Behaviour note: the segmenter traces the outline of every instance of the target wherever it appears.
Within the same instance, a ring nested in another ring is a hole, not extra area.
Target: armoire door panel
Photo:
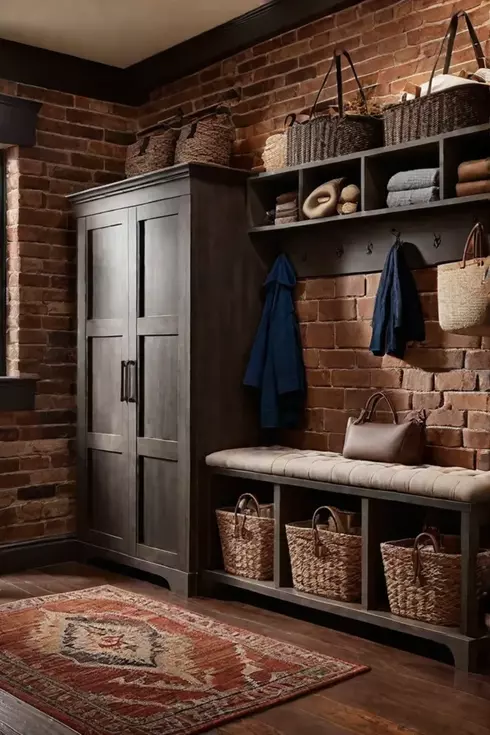
[[[138,458],[137,491],[138,533],[137,554],[148,561],[175,566],[179,563],[179,527],[182,504],[180,498],[184,491],[182,481],[181,440],[182,432],[180,404],[182,381],[180,359],[185,332],[180,331],[182,304],[182,289],[189,270],[184,270],[189,244],[181,238],[181,199],[170,199],[145,205],[137,208],[138,230],[137,264],[138,262],[136,337],[138,372],[137,436],[136,453]]]
[[[83,524],[82,537],[89,542],[102,547],[127,553],[130,547],[128,485],[130,428],[128,406],[124,398],[125,382],[125,365],[128,359],[129,317],[128,294],[128,226],[129,220],[128,209],[94,215],[86,218],[83,245],[79,242],[79,259],[78,286],[81,293],[79,297],[79,318],[82,323],[79,347],[82,351],[80,368],[84,370],[84,379],[78,382],[78,408],[83,414],[84,438],[79,442],[80,462],[85,461],[86,467],[81,483],[87,509]]]
[[[139,468],[140,483],[138,544],[173,553],[177,553],[177,530],[178,526],[177,507],[175,502],[178,480],[178,466],[176,462],[160,460],[141,456]]]
[[[127,461],[124,454],[88,449],[88,479],[91,491],[89,498],[89,525],[92,538],[97,537],[104,545],[116,550],[124,551],[124,539],[126,532],[126,498],[121,497],[121,489],[125,487]]]

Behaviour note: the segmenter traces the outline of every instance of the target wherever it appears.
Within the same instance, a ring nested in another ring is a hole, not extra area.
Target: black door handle
[[[120,398],[121,402],[127,402],[128,398],[127,381],[127,369],[128,365],[127,361],[121,361],[120,387]]]
[[[129,377],[128,381],[129,387],[128,392],[128,396],[127,400],[132,403],[137,403],[137,364],[135,360],[131,360],[127,362],[128,368],[128,373]]]

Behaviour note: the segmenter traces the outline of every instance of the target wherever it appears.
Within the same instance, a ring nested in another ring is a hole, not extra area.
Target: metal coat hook
[[[368,254],[369,255],[373,253],[373,247],[374,247],[372,243],[369,243],[366,248],[366,254]]]
[[[392,227],[391,232],[395,237],[398,242],[401,238],[401,234],[399,231]]]
[[[441,235],[434,233],[434,237],[433,246],[435,249],[438,249],[441,244],[442,240]]]

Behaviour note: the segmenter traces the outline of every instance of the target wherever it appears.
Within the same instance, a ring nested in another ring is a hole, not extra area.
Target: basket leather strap
[[[466,241],[462,261],[460,265],[461,269],[466,267],[466,262],[472,249],[473,258],[477,259],[484,259],[484,245],[486,238],[485,230],[481,222],[477,222],[471,230]]]
[[[356,82],[364,105],[367,106],[367,100],[353,63],[349,52],[345,49],[334,50],[334,52],[330,66],[323,80],[310,112],[310,119],[313,118],[322,92],[334,67],[334,65],[336,69],[337,99],[339,110],[339,115],[343,116],[344,111],[343,102],[343,91],[342,68],[341,62],[344,55],[352,71]]]
[[[250,493],[243,493],[238,499],[235,507],[234,518],[235,538],[243,538],[245,529],[245,524],[247,516],[244,512],[242,515],[243,519],[242,524],[240,529],[239,525],[239,521],[238,514],[239,516],[240,505],[242,500],[247,499],[247,506],[251,499],[257,516],[258,518],[260,515],[260,506],[258,501],[256,497]]]
[[[317,558],[321,557],[325,552],[325,548],[320,539],[317,526],[320,513],[323,510],[327,510],[333,518],[337,532],[339,532],[342,525],[336,509],[330,506],[321,506],[315,510],[312,520],[312,527],[314,534],[314,553]]]
[[[429,82],[427,94],[431,94],[433,80],[439,60],[447,40],[447,46],[445,59],[443,69],[443,74],[447,74],[450,67],[454,44],[460,17],[464,18],[472,43],[479,69],[484,68],[486,65],[484,52],[470,18],[468,14],[464,11],[459,11],[452,16],[447,30],[439,49]]]
[[[431,533],[424,531],[415,538],[412,554],[413,571],[414,573],[413,582],[418,587],[422,586],[423,582],[422,575],[422,565],[419,553],[422,539],[428,539],[436,553],[440,552],[440,546],[436,536]]]

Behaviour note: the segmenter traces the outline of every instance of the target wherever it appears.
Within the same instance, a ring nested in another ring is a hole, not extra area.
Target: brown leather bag
[[[422,463],[425,443],[425,412],[420,412],[404,423],[398,424],[396,414],[392,404],[387,395],[382,392],[377,392],[370,397],[360,415],[357,419],[350,418],[347,427],[343,451],[343,456],[352,459],[411,465],[417,465]],[[383,398],[388,405],[393,417],[393,423],[377,423],[371,420],[378,403]]]

